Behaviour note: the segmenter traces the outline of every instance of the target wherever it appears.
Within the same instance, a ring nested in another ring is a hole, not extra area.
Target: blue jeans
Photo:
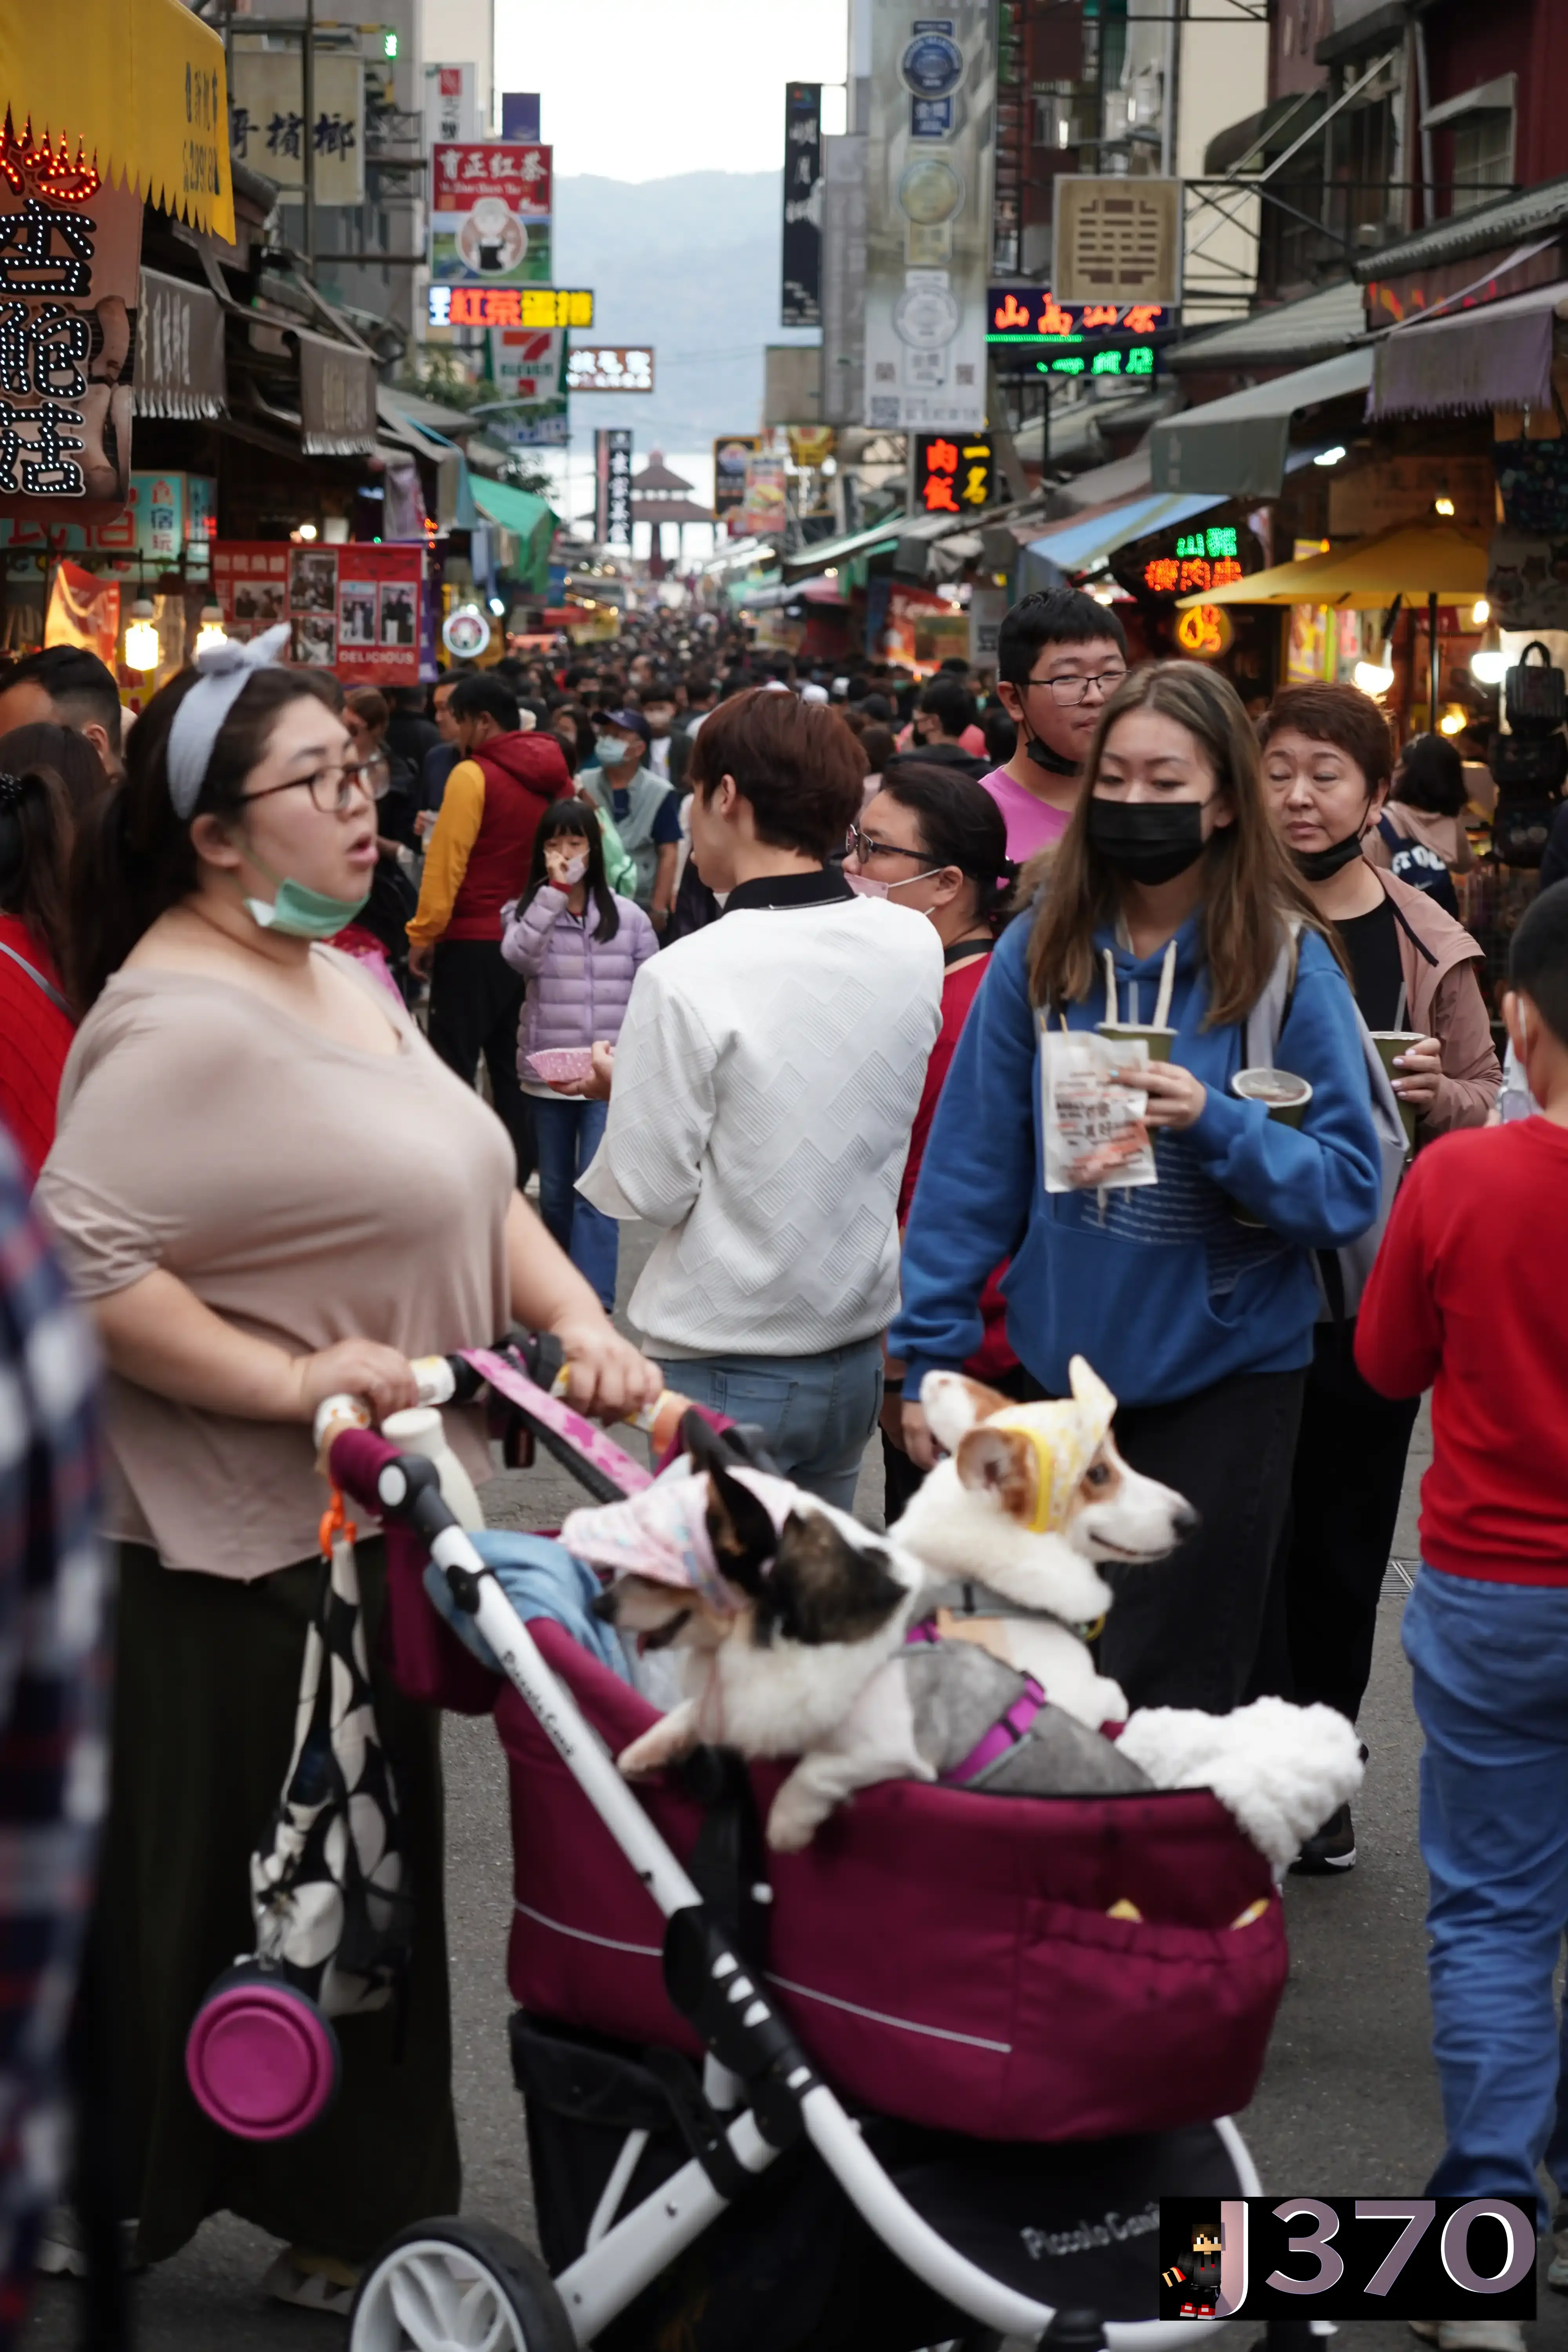
[[[608,1103],[553,1096],[531,1097],[540,1182],[541,1214],[547,1229],[590,1283],[608,1313],[615,1306],[618,1251],[618,1224],[575,1192],[575,1181],[594,1159],[607,1120]]]
[[[1426,1737],[1420,1780],[1420,1843],[1430,1878],[1429,1979],[1447,2145],[1426,2193],[1468,2198],[1489,2193],[1517,2200],[1546,2228],[1550,2218],[1535,2176],[1542,2157],[1558,2188],[1568,2191],[1568,2042],[1560,2033],[1553,2006],[1552,1974],[1568,1916],[1568,1589],[1480,1582],[1422,1568],[1404,1615],[1403,1642],[1414,1671],[1414,1700]]]
[[[758,1428],[783,1474],[818,1497],[847,1512],[852,1511],[862,1456],[877,1425],[881,1399],[881,1341],[874,1337],[819,1354],[796,1357],[721,1356],[668,1361],[664,1367],[668,1385],[697,1403]]]

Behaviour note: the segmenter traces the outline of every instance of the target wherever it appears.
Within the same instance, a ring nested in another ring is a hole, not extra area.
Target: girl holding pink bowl
[[[607,1104],[559,1091],[589,1076],[595,1043],[613,1045],[619,1034],[637,971],[658,945],[649,918],[634,901],[609,889],[597,812],[581,799],[553,803],[542,818],[535,836],[528,887],[507,914],[501,954],[528,982],[519,1035],[519,1079],[533,1102],[539,1163],[541,1214],[548,1230],[591,1284],[608,1312],[614,1306],[618,1249],[618,1225],[576,1193],[576,1181],[595,1154],[607,1116]]]

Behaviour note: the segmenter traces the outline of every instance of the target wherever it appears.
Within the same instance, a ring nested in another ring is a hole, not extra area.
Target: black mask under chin
[[[1347,866],[1362,854],[1363,835],[1359,830],[1321,850],[1307,852],[1298,850],[1291,852],[1300,877],[1310,883],[1325,881]]]
[[[1030,762],[1053,774],[1075,777],[1079,774],[1081,763],[1065,758],[1044,742],[1038,736],[1031,735],[1026,745],[1026,756]]]
[[[1204,802],[1122,802],[1095,797],[1090,798],[1088,814],[1088,837],[1091,845],[1119,872],[1134,882],[1154,885],[1168,881],[1188,869],[1203,853],[1205,843],[1202,822]]]

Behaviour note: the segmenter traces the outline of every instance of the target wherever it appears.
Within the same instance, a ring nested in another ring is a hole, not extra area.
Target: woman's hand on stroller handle
[[[389,1414],[420,1402],[420,1387],[414,1364],[395,1349],[355,1337],[290,1360],[290,1369],[298,1383],[299,1418],[310,1422],[326,1401],[344,1397],[363,1401],[370,1418],[378,1423]]]

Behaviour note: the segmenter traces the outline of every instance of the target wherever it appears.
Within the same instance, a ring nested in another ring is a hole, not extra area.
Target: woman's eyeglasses
[[[384,755],[374,755],[359,761],[324,768],[243,796],[246,802],[257,801],[281,792],[303,788],[309,791],[314,805],[321,814],[342,814],[347,811],[357,793],[376,803],[385,797],[390,786],[390,764]]]
[[[894,856],[918,860],[923,860],[930,853],[918,849],[910,849],[882,841],[865,832],[857,824],[852,824],[848,829],[847,851],[864,862],[875,856]]]

